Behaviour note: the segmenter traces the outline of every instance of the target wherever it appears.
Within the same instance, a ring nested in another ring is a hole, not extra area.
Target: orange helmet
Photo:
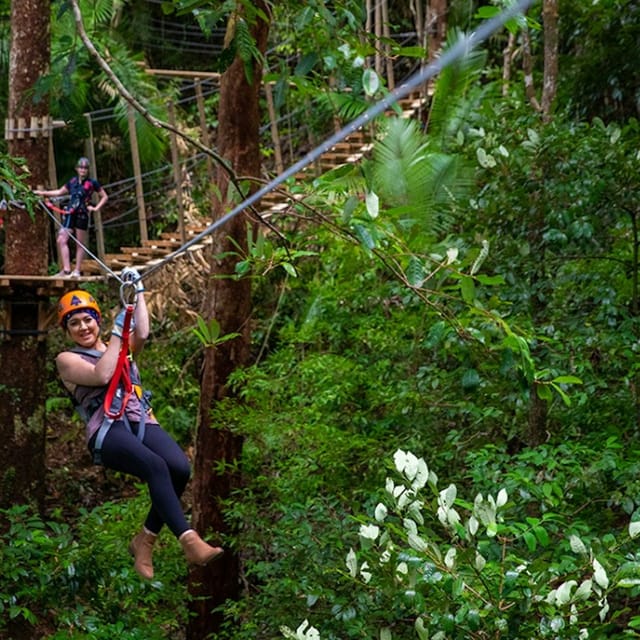
[[[69,318],[76,312],[81,311],[85,311],[91,314],[99,324],[101,321],[101,311],[95,299],[89,292],[82,290],[74,290],[67,293],[61,297],[58,303],[58,321],[60,326],[65,330]]]

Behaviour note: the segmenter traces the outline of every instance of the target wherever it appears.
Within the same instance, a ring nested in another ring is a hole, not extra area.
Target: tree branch
[[[197,140],[189,136],[174,126],[155,117],[128,91],[96,48],[86,33],[83,22],[78,0],[71,0],[74,18],[78,33],[85,46],[111,81],[122,98],[143,117],[154,126],[172,132],[215,160],[225,170],[241,197],[245,197],[242,191],[236,174],[225,160],[211,149]]]

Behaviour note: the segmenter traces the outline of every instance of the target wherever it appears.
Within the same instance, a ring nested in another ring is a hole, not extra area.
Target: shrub
[[[637,613],[640,590],[640,555],[635,538],[640,534],[640,520],[632,518],[625,531],[597,535],[585,528],[574,530],[571,516],[551,511],[535,516],[521,516],[504,488],[492,494],[478,493],[472,501],[463,500],[454,484],[438,490],[438,479],[424,460],[400,449],[394,454],[395,479],[387,478],[383,499],[376,505],[373,518],[362,518],[359,529],[359,548],[348,551],[345,575],[352,585],[351,602],[335,604],[333,620],[323,621],[322,638],[366,636],[384,639],[411,638],[435,640],[481,638],[544,638],[582,640],[589,638],[637,637],[640,621]],[[306,621],[295,631],[283,627],[284,637],[308,640],[320,638],[320,632]],[[339,619],[343,630],[335,627]]]
[[[120,503],[107,503],[90,512],[81,512],[74,529],[63,523],[43,520],[26,506],[16,506],[2,512],[9,524],[0,536],[0,636],[14,628],[31,631],[33,638],[48,637],[54,640],[97,640],[117,637],[121,640],[158,640],[179,638],[185,624],[187,612],[186,566],[181,556],[178,544],[166,533],[162,535],[157,545],[155,579],[150,582],[142,581],[135,572],[127,548],[128,542],[143,520],[148,501],[145,496]],[[43,636],[45,627],[54,635]]]

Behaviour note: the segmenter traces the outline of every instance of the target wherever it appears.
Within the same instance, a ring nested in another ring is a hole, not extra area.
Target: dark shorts
[[[74,229],[87,230],[89,225],[89,215],[87,211],[76,211],[78,212],[62,214],[61,219],[62,227],[66,229]]]

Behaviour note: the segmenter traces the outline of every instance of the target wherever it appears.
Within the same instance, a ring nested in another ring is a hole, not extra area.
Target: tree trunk
[[[543,88],[541,102],[542,113],[544,121],[547,122],[551,119],[551,109],[557,93],[558,67],[558,0],[545,0],[543,4],[544,51],[544,67]]]
[[[236,250],[230,239],[244,249],[247,245],[247,226],[253,224],[243,213],[229,221],[213,238],[211,258],[211,276],[203,313],[205,320],[215,317],[221,325],[221,335],[236,332],[241,336],[205,350],[202,374],[193,486],[193,527],[202,532],[232,533],[224,518],[222,503],[241,482],[237,466],[242,450],[242,439],[225,424],[212,424],[211,411],[213,405],[227,395],[227,380],[234,369],[248,363],[250,354],[251,283],[249,279],[236,280],[228,276],[233,276],[237,259],[232,256],[217,257]],[[221,78],[217,141],[219,154],[228,162],[237,175],[260,176],[261,161],[259,139],[260,114],[259,97],[262,74],[260,65],[254,61],[251,82],[247,78],[245,64],[237,57]],[[189,640],[202,640],[219,631],[223,617],[212,609],[239,595],[239,557],[228,548],[223,558],[209,567],[195,569],[190,573],[189,589],[194,599],[191,605],[192,616],[186,635]],[[218,168],[217,185],[220,201],[215,214],[218,219],[228,208],[229,177],[225,171]],[[269,25],[266,21],[259,20],[250,29],[260,51],[265,52]],[[255,5],[268,16],[267,5],[260,1]]]
[[[535,248],[536,262],[532,265],[530,287],[532,299],[531,313],[534,326],[538,326],[546,322],[547,308],[547,296],[543,290],[546,286],[547,277],[545,271],[544,245],[543,234],[546,222],[546,207],[540,193],[536,191],[532,194],[531,201],[532,212],[529,235],[530,246]],[[558,0],[543,0],[544,49],[544,73],[542,95],[539,106],[535,100],[531,100],[531,104],[540,111],[544,122],[548,123],[551,118],[551,108],[557,91],[558,59]],[[536,385],[532,383],[528,424],[529,430],[527,442],[532,446],[539,445],[548,438],[548,401],[538,398]],[[544,359],[543,347],[539,345],[531,354],[536,359]],[[530,65],[527,72],[532,83],[532,71]],[[542,174],[539,184],[543,186],[546,182]],[[525,47],[529,55],[524,58],[530,60],[530,51]],[[528,44],[528,39],[524,41]]]
[[[531,256],[535,258],[530,265],[529,276],[530,313],[533,326],[538,327],[547,320],[547,303],[548,297],[546,289],[549,285],[546,270],[544,235],[546,216],[546,207],[543,195],[544,183],[544,172],[536,172],[531,183],[540,185],[538,189],[532,189],[529,202],[530,206],[529,227],[527,237],[528,243],[532,250]],[[536,382],[531,382],[530,387],[530,397],[528,421],[528,431],[525,440],[528,445],[534,447],[544,442],[547,438],[548,402],[538,396]],[[544,345],[540,344],[531,349],[531,355],[534,361],[544,360],[546,356]]]
[[[446,36],[448,20],[448,0],[430,0],[427,5],[426,13],[427,17],[427,29],[428,59],[430,63],[440,54],[446,41]]]
[[[13,503],[33,502],[42,508],[44,496],[44,473],[45,431],[44,418],[46,367],[46,343],[38,333],[41,312],[48,299],[30,285],[15,286],[1,294],[9,322],[9,332],[0,343],[0,436],[3,444],[0,448],[0,506],[5,507]],[[31,102],[31,91],[35,82],[48,69],[50,46],[50,3],[40,0],[14,0],[11,4],[11,38],[8,116],[8,149],[10,156],[26,158],[32,178],[32,186],[46,183],[48,172],[48,141],[41,131],[18,133],[14,129],[36,127],[32,119],[49,115],[46,101],[35,104]],[[48,260],[48,218],[37,214],[34,220],[22,209],[10,208],[5,217],[5,274],[46,275]]]

